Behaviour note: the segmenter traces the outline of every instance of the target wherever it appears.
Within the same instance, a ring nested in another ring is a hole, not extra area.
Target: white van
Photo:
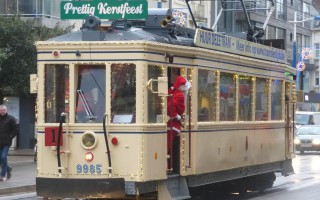
[[[300,111],[296,111],[295,120],[297,130],[301,125],[320,125],[320,112],[316,112]]]

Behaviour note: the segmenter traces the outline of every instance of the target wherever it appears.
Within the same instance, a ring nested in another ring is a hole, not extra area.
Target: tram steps
[[[192,197],[190,196],[176,196],[178,197],[173,197],[172,200],[182,200],[189,199]]]
[[[160,200],[164,199],[169,200],[167,199],[176,200],[181,200],[190,199],[191,197],[189,193],[188,187],[187,185],[186,178],[179,175],[170,175],[167,180],[165,180],[162,186],[164,186],[162,188],[166,191],[163,193],[159,195],[163,197],[161,198],[158,199]],[[166,194],[164,197],[163,194]]]

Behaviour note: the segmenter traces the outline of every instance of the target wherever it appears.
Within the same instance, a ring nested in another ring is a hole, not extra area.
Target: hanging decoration
[[[172,16],[173,16],[175,20],[174,23],[182,27],[185,27],[186,25],[187,14],[178,10],[174,9],[176,10],[173,10]]]
[[[297,70],[299,71],[303,71],[305,68],[305,63],[301,61],[299,61],[296,66]]]
[[[312,58],[312,49],[310,48],[303,48],[301,54],[302,59],[307,60],[311,58]]]
[[[302,49],[300,56],[300,60],[296,65],[296,69],[299,71],[304,71],[306,66],[304,62],[304,60],[308,60],[308,59],[312,58],[313,54],[312,53],[312,49],[308,47],[306,47]]]

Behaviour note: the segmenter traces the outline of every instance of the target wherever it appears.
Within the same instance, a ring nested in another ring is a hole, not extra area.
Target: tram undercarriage
[[[160,200],[179,199],[191,199],[190,191],[196,190],[199,187],[206,186],[206,188],[214,190],[218,188],[223,188],[223,190],[219,189],[219,191],[230,193],[239,193],[239,195],[245,195],[247,191],[254,191],[263,192],[267,189],[272,187],[276,178],[275,173],[276,171],[285,175],[289,174],[293,171],[285,166],[290,166],[291,160],[286,160],[288,161],[271,163],[255,166],[245,167],[229,170],[185,177],[178,174],[173,174],[168,176],[168,179],[162,180],[143,182],[125,182],[123,178],[105,179],[83,179],[79,180],[75,179],[73,184],[71,179],[37,178],[37,189],[38,195],[46,197],[61,199],[66,198],[83,198],[87,199],[92,197],[96,198],[111,199],[156,199]],[[74,192],[74,184],[76,184],[78,189]],[[47,187],[53,184],[57,187]]]

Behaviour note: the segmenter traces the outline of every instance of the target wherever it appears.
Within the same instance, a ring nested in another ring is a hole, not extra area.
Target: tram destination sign
[[[148,15],[148,4],[147,0],[131,0],[127,1],[117,0],[93,0],[89,1],[61,1],[60,11],[61,15],[61,19],[85,19],[88,15],[93,15],[102,19],[146,19]]]
[[[197,29],[196,34],[194,40],[195,45],[197,46],[215,50],[227,52],[245,56],[267,60],[282,63],[286,63],[287,61],[285,51],[280,49],[267,46],[244,40],[213,32],[201,29]]]

